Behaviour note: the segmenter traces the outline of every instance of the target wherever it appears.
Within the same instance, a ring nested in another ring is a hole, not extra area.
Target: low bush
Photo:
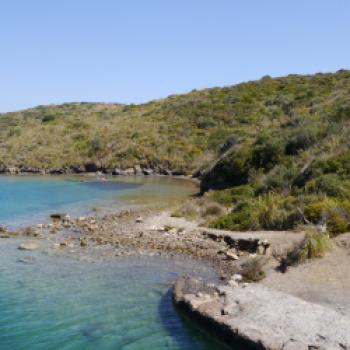
[[[327,251],[331,248],[331,244],[328,234],[320,233],[311,229],[306,233],[305,238],[300,247],[298,253],[298,258],[299,262],[303,262],[310,259],[319,258],[323,257]]]
[[[219,217],[211,222],[211,226],[219,229],[240,230],[254,230],[265,229],[272,230],[293,229],[301,219],[301,215],[297,208],[296,198],[290,196],[284,197],[278,194],[269,193],[264,195],[253,198],[249,198],[237,204],[237,205],[229,214]]]
[[[298,154],[298,152],[308,149],[310,147],[316,142],[317,138],[318,130],[315,128],[306,128],[304,125],[303,127],[297,130],[292,137],[288,140],[286,145],[285,148],[285,153],[289,155],[294,155]]]
[[[223,210],[222,206],[217,203],[213,202],[215,203],[208,203],[203,206],[202,212],[202,216],[206,217],[209,216],[215,216],[222,215],[224,210]]]
[[[282,259],[280,265],[278,269],[285,274],[289,266],[294,266],[304,262],[308,260],[317,258],[321,258],[331,249],[332,245],[328,233],[321,233],[317,231],[312,227],[307,227],[305,231],[305,237],[303,241],[299,244],[298,244],[288,253],[286,257]]]
[[[253,257],[255,258],[251,258],[241,265],[241,273],[244,280],[244,281],[249,282],[257,282],[265,278],[266,274],[264,270],[264,266],[266,265],[266,260],[262,257]]]
[[[193,200],[188,200],[190,201],[187,201],[180,207],[175,210],[171,215],[171,216],[176,217],[184,217],[190,219],[194,219],[199,216],[200,212],[200,211],[199,207],[195,204]]]
[[[306,206],[304,211],[305,217],[310,222],[315,224],[324,223],[327,225],[327,229],[331,236],[335,236],[348,230],[349,230],[350,220],[350,204],[349,200],[338,200],[334,198],[330,198],[325,196],[325,197],[316,199],[307,205]]]
[[[276,137],[269,135],[265,135],[259,137],[253,146],[252,153],[252,164],[257,168],[261,168],[265,170],[269,170],[273,168],[277,163],[279,163],[284,153],[283,148],[284,146],[282,140]]]
[[[350,187],[348,182],[343,180],[335,174],[324,174],[312,180],[307,183],[305,187],[306,191],[309,193],[325,194],[325,195],[333,197],[344,197],[342,198],[350,197]]]

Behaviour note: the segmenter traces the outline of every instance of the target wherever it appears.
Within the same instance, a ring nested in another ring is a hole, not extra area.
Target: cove
[[[91,214],[92,210],[98,208],[105,212],[128,208],[135,205],[148,204],[155,204],[159,201],[170,201],[190,193],[194,191],[194,185],[187,181],[157,177],[151,178],[141,177],[111,178],[106,181],[99,181],[92,177],[56,177],[24,176],[20,177],[0,176],[0,226],[31,225],[47,219],[50,213],[59,211],[75,216]]]
[[[17,249],[21,239],[0,239],[0,350],[7,350],[62,350],[100,349],[105,350],[177,349],[222,350],[224,346],[195,328],[181,317],[174,308],[171,298],[171,288],[176,279],[182,275],[200,276],[210,281],[216,280],[216,273],[211,267],[184,257],[129,257],[104,259],[98,255],[82,260],[69,256],[58,255],[49,250],[21,251]],[[192,183],[164,178],[127,178],[100,182],[93,178],[41,177],[0,177],[0,225],[23,225],[47,218],[49,213],[60,211],[67,212],[73,216],[88,213],[95,205],[113,211],[131,206],[159,202],[164,206],[169,202],[182,198],[195,190]]]

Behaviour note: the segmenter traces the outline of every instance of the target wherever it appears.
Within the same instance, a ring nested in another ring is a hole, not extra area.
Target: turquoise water
[[[110,258],[104,261],[95,254],[94,258],[86,257],[80,261],[78,256],[57,256],[53,248],[46,247],[34,252],[25,252],[17,249],[20,240],[10,239],[0,239],[0,350],[7,350],[120,350],[168,349],[209,350],[222,350],[222,346],[185,322],[174,309],[171,301],[169,289],[179,275],[188,274],[214,279],[216,274],[208,267],[184,258],[146,257]],[[181,182],[162,179],[132,179],[112,182],[80,181],[63,178],[24,177],[20,178],[0,177],[0,224],[19,225],[47,217],[48,213],[55,211],[63,211],[76,214],[91,210],[92,206],[100,205],[110,209],[116,209],[134,203],[152,200],[178,198],[193,191],[193,187]]]
[[[184,323],[175,311],[171,302],[169,288],[178,275],[186,273],[204,276],[209,279],[214,278],[214,272],[189,260],[157,257],[122,258],[113,261],[87,262],[77,261],[70,258],[53,256],[39,251],[30,253],[16,250],[18,242],[2,239],[0,245],[0,350],[37,350],[60,349],[71,350],[116,349],[131,350],[156,349],[220,350],[225,348]],[[31,257],[30,264],[24,264],[18,259],[27,259]]]
[[[127,178],[103,182],[92,178],[39,177],[15,177],[1,176],[0,181],[0,225],[15,226],[36,223],[46,219],[50,213],[58,211],[68,213],[73,216],[91,214],[92,209],[98,207],[105,211],[125,208],[140,201],[153,198],[169,198],[184,195],[193,189],[193,185],[186,182],[163,178]]]

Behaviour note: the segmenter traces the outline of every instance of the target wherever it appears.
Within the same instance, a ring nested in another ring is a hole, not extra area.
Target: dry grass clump
[[[263,257],[253,257],[248,260],[242,264],[240,273],[242,274],[243,278],[246,282],[257,282],[265,278],[266,274],[264,270],[264,266],[266,265],[266,259]]]
[[[214,202],[215,203],[207,203],[203,206],[202,211],[202,215],[203,217],[212,216],[216,216],[221,215],[225,212],[224,211],[223,207],[219,204]]]
[[[196,204],[194,200],[189,200],[184,202],[181,206],[172,212],[171,216],[176,217],[183,217],[189,219],[195,219],[199,216],[200,212],[200,208]]]
[[[172,217],[182,217],[190,219],[200,219],[198,220],[219,216],[224,214],[225,210],[223,206],[218,203],[213,201],[207,196],[203,196],[199,198],[192,198],[187,200],[172,213]]]
[[[299,262],[303,262],[310,259],[318,258],[322,258],[331,247],[331,242],[329,238],[328,234],[320,233],[315,230],[309,230],[306,234],[305,238],[300,247],[298,253],[298,258]]]
[[[299,245],[295,246],[293,250],[288,253],[286,257],[282,259],[279,269],[282,273],[286,272],[289,266],[293,266],[298,264],[303,263],[309,260],[317,258],[321,258],[331,249],[332,245],[331,241],[328,234],[319,232],[313,228],[307,228],[306,231],[304,240]]]

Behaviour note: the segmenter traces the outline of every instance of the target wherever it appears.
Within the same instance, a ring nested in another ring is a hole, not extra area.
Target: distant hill
[[[273,205],[298,207],[298,212],[292,213],[300,219],[300,215],[305,215],[304,205],[292,205],[292,200],[322,196],[339,200],[350,197],[350,71],[342,70],[335,73],[321,74],[306,76],[294,75],[278,78],[264,77],[260,80],[226,87],[201,90],[139,105],[84,103],[42,106],[14,113],[0,114],[0,169],[12,167],[33,171],[44,169],[50,172],[101,170],[109,172],[135,167],[159,173],[194,174],[202,178],[202,190],[217,189],[218,201],[234,204],[238,198],[266,198],[261,196],[273,195],[283,202],[289,197],[291,202]],[[231,215],[230,219],[221,220],[215,226],[242,228]],[[318,220],[322,219],[319,214],[315,214]],[[283,209],[290,215],[290,209]],[[288,218],[294,224],[296,219]],[[338,207],[329,202],[330,207]],[[275,226],[292,226],[284,224]],[[250,221],[247,228],[252,226]]]

